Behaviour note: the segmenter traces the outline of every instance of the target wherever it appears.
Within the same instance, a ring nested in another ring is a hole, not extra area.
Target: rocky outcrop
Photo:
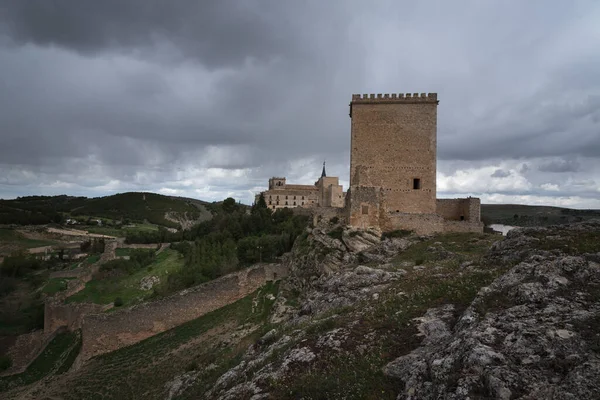
[[[384,365],[383,373],[397,382],[397,399],[466,399],[470,398],[525,399],[600,399],[600,274],[599,253],[590,253],[582,243],[578,249],[548,249],[554,243],[571,243],[577,236],[584,242],[600,231],[600,223],[589,223],[583,226],[565,228],[523,229],[512,232],[505,240],[496,242],[487,256],[466,261],[437,241],[422,247],[432,262],[446,263],[457,277],[489,270],[506,271],[479,292],[467,308],[449,303],[430,308],[410,323],[420,343],[411,347],[401,356]],[[367,357],[381,340],[388,340],[383,332],[372,329],[359,335],[354,332],[374,307],[368,305],[397,298],[406,298],[406,308],[414,307],[415,297],[406,297],[394,287],[414,273],[427,274],[431,265],[408,272],[390,263],[392,257],[426,238],[413,236],[400,239],[375,240],[371,233],[349,242],[350,230],[332,236],[324,229],[310,231],[294,250],[298,264],[291,264],[292,279],[283,284],[276,305],[277,324],[283,321],[281,328],[271,330],[246,351],[242,362],[218,379],[208,397],[221,399],[248,398],[257,399],[270,398],[274,382],[293,381],[295,374],[322,367],[333,357]],[[296,306],[288,306],[285,298],[295,291],[299,293]],[[336,312],[341,309],[351,310],[345,317],[355,321],[343,324]],[[362,265],[359,260],[368,261],[370,265]],[[413,342],[407,336],[402,341]]]
[[[566,255],[558,249],[551,251],[536,249],[533,244],[546,240],[549,234],[560,241],[561,235],[577,232],[589,232],[598,225],[588,224],[587,226],[563,227],[564,232],[555,228],[533,229],[511,231],[506,241],[497,243],[487,258],[509,262],[527,257],[487,287],[482,288],[477,297],[456,323],[453,319],[451,305],[429,310],[420,321],[419,329],[423,336],[422,346],[388,364],[384,372],[405,382],[398,399],[463,399],[467,398],[590,399],[600,398],[600,269],[600,265],[584,256]]]

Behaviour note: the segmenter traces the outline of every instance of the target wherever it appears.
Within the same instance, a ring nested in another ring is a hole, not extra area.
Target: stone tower
[[[350,196],[351,207],[350,214],[351,224],[356,225],[357,219],[365,219],[370,213],[372,222],[366,225],[375,225],[373,218],[377,219],[384,213],[436,214],[436,175],[437,93],[417,94],[353,95],[350,105],[351,129]]]

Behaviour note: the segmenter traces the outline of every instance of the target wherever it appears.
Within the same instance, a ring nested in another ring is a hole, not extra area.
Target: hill
[[[518,205],[512,204],[481,204],[481,216],[486,225],[495,224],[501,224],[517,226],[547,226],[557,224],[561,224],[579,222],[596,218],[600,218],[600,210],[584,210],[547,206]]]
[[[137,192],[130,192],[96,198],[76,197],[63,195],[57,196],[32,196],[22,197],[12,200],[0,200],[0,224],[35,225],[53,223],[59,223],[69,218],[83,219],[88,218],[104,218],[112,221],[148,223],[167,227],[176,228],[189,222],[198,222],[209,219],[213,216],[210,210],[215,207],[210,203],[194,199],[182,198],[151,193]]]
[[[350,230],[327,223],[305,231],[282,264],[289,268],[289,278],[267,285],[234,303],[135,344],[70,367],[81,342],[80,333],[58,336],[25,373],[0,379],[0,390],[5,398],[194,399],[339,399],[600,398],[599,326],[600,260],[600,221],[591,222],[515,230],[504,239],[494,235],[458,233],[421,237],[404,232],[384,238],[371,231]]]

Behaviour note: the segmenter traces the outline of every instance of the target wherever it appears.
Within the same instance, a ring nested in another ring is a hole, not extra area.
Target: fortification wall
[[[160,245],[160,244],[155,243],[151,244],[128,244],[124,243],[118,245],[118,248],[122,248],[141,249],[149,249],[158,250]]]
[[[481,222],[457,221],[449,221],[445,220],[444,223],[444,232],[466,232],[483,233],[484,224]]]
[[[341,208],[333,207],[320,207],[316,208],[310,209],[313,220],[313,226],[316,226],[319,222],[324,221],[328,222],[332,219],[337,217],[340,222],[346,222],[346,214],[345,209]]]
[[[395,213],[389,213],[383,221],[381,229],[384,231],[390,231],[402,229],[406,230],[410,230],[420,235],[426,235],[435,233],[444,232],[445,228],[445,221],[440,215],[434,214],[423,214],[399,213],[393,212]]]
[[[155,302],[145,303],[109,314],[88,315],[83,318],[82,329],[82,348],[80,357],[83,360],[130,345],[194,319],[238,300],[253,292],[269,280],[276,280],[287,276],[287,268],[278,264],[263,264],[222,277],[215,280]]]
[[[384,199],[381,189],[374,187],[353,186],[348,190],[347,195],[346,207],[348,223],[352,226],[364,229],[373,228],[380,228],[380,218],[384,212],[382,205]]]
[[[351,156],[350,183],[351,187],[362,186],[378,187],[385,191],[386,199],[384,206],[387,212],[434,214],[436,210],[436,167],[437,93],[426,94],[412,95],[380,94],[367,96],[353,95],[351,105]]]
[[[436,203],[437,207],[437,213],[447,220],[454,220],[458,221],[465,220],[469,220],[469,204],[468,199],[437,199]]]
[[[53,332],[47,334],[42,330],[38,330],[18,336],[14,344],[10,347],[6,353],[10,358],[12,362],[11,367],[1,373],[0,376],[12,375],[20,373],[26,370],[29,365],[36,359],[50,341],[59,333],[63,332],[63,329],[58,329]]]
[[[456,221],[480,222],[480,199],[468,197],[470,198],[444,199],[437,199],[436,203],[437,205],[437,213],[447,220]]]
[[[85,315],[93,313],[99,313],[113,307],[113,304],[106,305],[87,303],[73,303],[65,304],[61,303],[61,299],[50,299],[45,302],[44,317],[44,333],[49,334],[62,327],[66,327],[70,330],[75,330],[80,328]]]

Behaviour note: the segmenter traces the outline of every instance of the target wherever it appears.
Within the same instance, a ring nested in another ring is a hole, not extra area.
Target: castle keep
[[[480,219],[480,202],[479,198],[449,199],[436,199],[437,134],[437,109],[439,102],[436,93],[409,94],[353,94],[350,106],[351,132],[350,187],[345,196],[337,178],[326,177],[324,168],[322,176],[314,185],[286,185],[285,178],[270,178],[268,191],[263,192],[268,207],[272,209],[284,207],[311,207],[316,216],[339,215],[349,225],[360,228],[378,228],[385,232],[400,229],[412,230],[420,234],[451,231],[468,232],[483,232],[483,226]]]

